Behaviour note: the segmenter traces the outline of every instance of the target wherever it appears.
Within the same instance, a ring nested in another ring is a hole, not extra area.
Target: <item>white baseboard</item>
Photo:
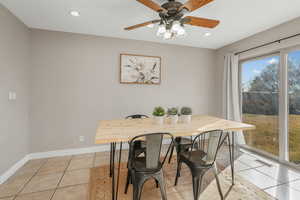
[[[24,164],[30,160],[28,155],[25,156],[20,160],[16,163],[10,168],[0,176],[0,184],[2,184],[3,183],[13,175],[15,174],[17,170],[21,168]]]
[[[32,159],[37,159],[55,157],[73,155],[77,155],[81,154],[98,152],[109,151],[110,149],[109,145],[102,145],[100,146],[95,146],[83,148],[79,148],[67,149],[53,151],[43,152],[34,153],[28,154],[29,158]]]
[[[33,159],[37,159],[55,157],[73,155],[77,155],[81,154],[98,152],[109,151],[111,146],[107,145],[101,145],[99,146],[95,146],[83,148],[66,149],[62,150],[43,152],[41,152],[28,154],[23,158],[15,164],[4,173],[0,176],[0,184],[4,183],[7,180],[28,161]],[[128,147],[129,146],[125,146],[125,148]]]
[[[30,160],[34,159],[38,159],[54,157],[83,154],[88,153],[101,152],[108,151],[110,150],[110,146],[108,143],[107,145],[91,146],[93,147],[80,148],[66,149],[53,151],[43,152],[32,153],[28,154],[9,169],[3,174],[0,177],[0,185],[4,182],[10,177],[27,162]],[[123,145],[123,149],[128,149],[128,143],[124,143]],[[170,143],[170,140],[167,140],[162,143],[166,144]],[[117,145],[117,151],[119,147]]]

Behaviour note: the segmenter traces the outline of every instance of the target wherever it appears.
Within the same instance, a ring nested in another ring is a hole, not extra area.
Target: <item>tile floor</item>
[[[10,179],[0,186],[0,200],[84,200],[87,194],[89,178],[89,168],[98,166],[108,164],[109,160],[109,152],[103,152],[101,153],[95,153],[42,159],[32,160],[27,163],[19,170]],[[300,172],[295,171],[277,163],[247,152],[245,152],[236,159],[236,173],[240,175],[260,188],[280,200],[296,200],[300,199]],[[122,160],[126,162],[127,156],[125,151],[122,156]],[[218,157],[219,160],[225,158],[222,152]],[[269,166],[257,160],[261,160],[270,164]]]
[[[300,200],[300,171],[297,171],[286,166],[260,156],[247,152],[238,158],[236,162],[236,172],[244,178],[260,188],[271,195],[280,200]],[[270,165],[265,165],[258,161],[262,161],[268,163]]]

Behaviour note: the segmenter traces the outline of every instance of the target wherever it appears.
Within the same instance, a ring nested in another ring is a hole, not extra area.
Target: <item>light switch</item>
[[[16,99],[16,92],[10,91],[8,95],[8,99],[11,101],[15,101]]]

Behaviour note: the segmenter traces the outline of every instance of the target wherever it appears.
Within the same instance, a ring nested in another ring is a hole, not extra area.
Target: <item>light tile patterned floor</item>
[[[240,174],[244,178],[262,189],[271,195],[275,197],[280,200],[300,200],[300,171],[295,170],[271,160],[265,158],[248,152],[244,154],[236,160],[240,161],[236,164],[238,165],[242,164],[242,168],[245,165],[250,166],[253,168],[245,169],[241,170],[236,173]],[[261,161],[269,164],[265,166]]]
[[[0,186],[0,200],[84,200],[87,194],[89,175],[89,168],[109,164],[109,152],[98,153],[86,154],[51,158],[45,159],[32,160],[27,163],[13,176],[10,179]],[[277,163],[249,153],[244,153],[235,161],[236,172],[246,179],[280,200],[298,200],[300,196],[300,172],[295,171]],[[218,163],[228,163],[228,156],[224,155],[228,152],[222,149],[218,157]],[[122,161],[126,161],[128,155],[125,150],[122,156]],[[261,160],[272,165],[268,166],[257,160]]]

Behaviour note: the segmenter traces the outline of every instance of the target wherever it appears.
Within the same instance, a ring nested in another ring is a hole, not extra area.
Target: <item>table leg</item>
[[[111,167],[112,173],[112,200],[115,200],[115,166],[114,168],[115,161],[115,157],[116,143],[112,143],[112,163]]]
[[[110,169],[109,176],[112,177],[112,153],[113,147],[113,143],[110,143]]]
[[[122,149],[122,143],[121,141],[120,146],[118,162],[118,169],[117,176],[116,178],[115,167],[115,157],[117,144],[115,143],[111,143],[111,153],[110,157],[111,165],[110,167],[112,180],[112,200],[117,200],[118,198],[118,194],[120,178],[121,163]],[[117,181],[116,179],[117,177]]]
[[[121,162],[122,148],[122,141],[120,144],[119,156],[118,165],[118,170],[117,181],[116,192],[116,196],[115,200],[119,199],[118,198],[119,184],[120,174]]]

